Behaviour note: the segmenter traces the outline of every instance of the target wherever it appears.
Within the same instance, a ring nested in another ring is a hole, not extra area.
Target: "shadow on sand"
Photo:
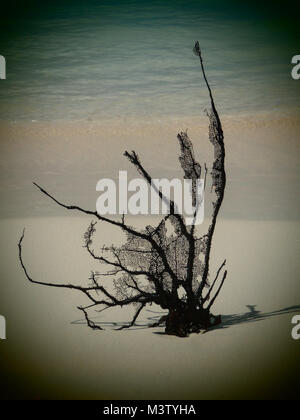
[[[245,305],[248,309],[246,312],[238,314],[222,315],[222,320],[221,324],[210,328],[207,332],[217,329],[224,329],[236,325],[260,321],[276,316],[298,312],[300,311],[300,305],[296,305],[268,312],[263,312],[255,309],[257,305]],[[166,312],[158,311],[148,309],[145,311],[148,315],[145,321],[137,322],[135,326],[122,331],[131,331],[151,328],[153,324],[157,323]],[[93,322],[105,329],[105,327],[109,329],[117,329],[125,326],[129,324],[129,322],[111,322],[97,321],[97,318],[93,318]],[[71,322],[71,324],[86,324],[85,319],[80,319]],[[155,331],[154,334],[165,335],[164,331]]]
[[[209,329],[210,331],[216,329],[222,329],[229,328],[230,326],[260,321],[266,319],[286,314],[298,312],[300,311],[300,305],[296,305],[268,312],[263,312],[256,309],[256,305],[246,305],[248,311],[244,313],[238,314],[222,315],[222,322],[218,325]]]

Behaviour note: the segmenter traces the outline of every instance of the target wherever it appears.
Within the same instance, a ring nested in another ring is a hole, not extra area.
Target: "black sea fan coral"
[[[133,326],[143,309],[148,305],[155,303],[168,313],[152,326],[165,325],[165,333],[185,337],[194,332],[199,332],[221,322],[221,316],[211,315],[211,309],[226,279],[227,272],[224,268],[226,260],[220,266],[212,282],[207,280],[211,279],[210,266],[210,256],[213,236],[219,211],[223,200],[226,181],[224,165],[225,153],[223,130],[215,105],[210,86],[206,77],[199,43],[195,42],[194,53],[200,58],[200,67],[210,98],[211,108],[208,114],[209,120],[209,139],[214,149],[214,159],[211,171],[212,211],[211,222],[207,232],[201,236],[197,234],[195,224],[187,225],[183,216],[177,213],[175,203],[163,195],[162,191],[157,191],[161,200],[169,200],[169,214],[164,215],[157,226],[147,226],[140,231],[126,224],[124,216],[118,221],[99,214],[95,211],[86,210],[76,205],[66,205],[55,198],[44,189],[35,184],[42,193],[66,209],[80,212],[95,218],[90,224],[84,236],[85,248],[92,258],[108,268],[106,273],[92,272],[89,286],[77,286],[73,284],[60,284],[40,282],[31,278],[24,263],[22,255],[23,233],[19,242],[19,259],[27,279],[33,283],[54,287],[67,288],[79,291],[87,296],[91,304],[77,308],[83,311],[88,327],[99,330],[103,328],[90,319],[89,312],[92,308],[103,309],[135,305],[135,313],[131,322],[120,328],[128,328]],[[185,178],[193,181],[191,191],[193,206],[197,201],[197,182],[200,178],[202,169],[200,164],[196,161],[192,143],[186,131],[178,134],[180,153],[179,159]],[[93,243],[97,220],[119,227],[126,235],[126,242],[119,247],[111,246],[98,249]],[[142,164],[140,159],[135,151],[127,152],[123,154],[133,164],[144,179],[151,185],[152,177]],[[112,277],[111,287],[104,287],[101,276]],[[207,168],[205,163],[204,167],[206,187]],[[168,233],[168,226],[172,226],[172,234]]]

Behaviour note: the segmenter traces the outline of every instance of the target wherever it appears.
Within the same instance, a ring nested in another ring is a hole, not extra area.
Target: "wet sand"
[[[188,133],[193,142],[196,155],[202,165],[206,162],[209,169],[213,158],[211,145],[208,140],[208,121],[205,116],[176,119],[163,117],[159,119],[128,119],[97,121],[70,121],[0,122],[0,165],[1,171],[0,188],[1,198],[0,217],[37,217],[53,215],[59,216],[63,215],[60,209],[48,202],[32,185],[33,180],[70,203],[76,203],[94,210],[97,197],[96,186],[97,181],[102,178],[118,179],[119,170],[128,170],[128,179],[139,177],[136,171],[123,155],[125,150],[135,150],[139,155],[145,167],[151,174],[153,178],[177,178],[182,176],[178,158],[179,151],[176,136],[178,132],[188,129]],[[278,219],[283,220],[298,219],[300,204],[297,192],[300,179],[299,164],[298,166],[300,121],[297,114],[279,114],[275,112],[267,114],[262,113],[234,116],[222,116],[226,146],[226,168],[228,181],[225,198],[222,208],[222,217],[234,219],[270,220]]]

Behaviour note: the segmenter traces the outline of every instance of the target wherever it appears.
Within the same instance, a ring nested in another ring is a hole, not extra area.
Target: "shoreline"
[[[157,116],[153,115],[147,118],[139,116],[127,116],[112,118],[99,119],[95,118],[69,119],[51,119],[47,120],[37,119],[22,119],[18,120],[10,119],[0,119],[0,128],[8,126],[19,127],[30,125],[40,128],[45,125],[62,127],[64,125],[67,127],[81,125],[93,127],[103,127],[107,128],[125,125],[129,127],[141,126],[146,128],[155,124],[160,127],[166,125],[167,127],[171,125],[174,131],[174,124],[182,125],[184,127],[188,124],[192,126],[197,125],[201,126],[206,125],[208,120],[204,109],[190,116],[182,115],[178,116],[174,115],[169,115]],[[269,111],[241,112],[220,114],[221,120],[224,126],[229,125],[231,122],[233,125],[242,123],[255,124],[269,124],[300,123],[300,109],[291,109],[287,111]]]

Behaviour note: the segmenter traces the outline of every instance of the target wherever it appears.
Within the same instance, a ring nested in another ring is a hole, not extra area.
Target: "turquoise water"
[[[296,41],[289,32],[292,28],[292,23],[285,20],[285,27],[280,19],[254,5],[242,8],[231,2],[177,1],[141,1],[95,1],[58,3],[20,10],[11,14],[4,27],[0,43],[0,52],[7,59],[7,80],[0,80],[0,119],[17,120],[96,119],[114,119],[129,117],[199,115],[208,104],[196,57],[192,53],[193,42],[198,39],[201,45],[209,79],[213,87],[219,110],[226,114],[276,110],[282,112],[299,109],[300,83],[291,79],[291,57],[298,53]]]

